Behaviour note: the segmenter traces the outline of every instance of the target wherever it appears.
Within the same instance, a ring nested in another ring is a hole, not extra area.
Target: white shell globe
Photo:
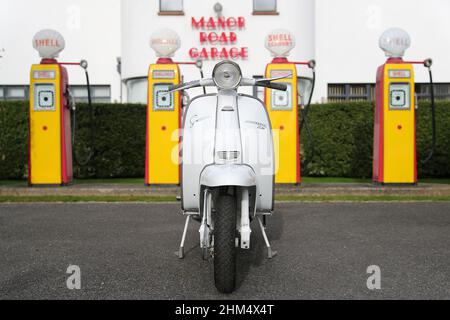
[[[150,41],[150,45],[152,49],[156,52],[157,57],[168,58],[173,56],[176,51],[180,48],[180,38],[178,34],[173,30],[168,28],[164,28],[156,31],[152,35]]]
[[[405,52],[411,45],[411,40],[409,34],[404,30],[400,28],[390,28],[383,33],[380,37],[379,42],[379,46],[385,53],[387,57],[397,58],[401,58],[404,56]]]
[[[295,47],[295,38],[293,34],[289,30],[283,29],[277,29],[270,31],[267,35],[265,39],[265,47],[271,52],[272,56],[277,57],[287,57],[292,49]]]
[[[33,48],[39,52],[40,57],[50,59],[58,57],[59,53],[65,48],[65,41],[62,35],[58,31],[50,29],[45,29],[36,33],[32,41]]]

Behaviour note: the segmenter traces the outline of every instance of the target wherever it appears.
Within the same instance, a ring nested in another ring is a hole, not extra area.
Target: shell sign
[[[65,41],[62,35],[57,31],[50,29],[45,29],[36,33],[32,41],[33,48],[39,52],[40,57],[50,59],[58,57],[59,53],[65,48]]]
[[[173,30],[168,28],[164,28],[156,31],[152,34],[150,41],[150,46],[156,53],[157,57],[167,58],[172,57],[176,51],[180,48],[180,38],[178,34]]]
[[[271,52],[273,57],[287,57],[292,49],[295,47],[295,38],[293,34],[289,30],[283,29],[275,29],[268,33],[265,40],[265,47]]]

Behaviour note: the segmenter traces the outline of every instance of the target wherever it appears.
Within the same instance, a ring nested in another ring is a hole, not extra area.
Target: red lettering
[[[59,43],[58,40],[54,39],[38,39],[34,41],[37,47],[41,46],[54,47],[59,47]]]
[[[216,28],[216,24],[215,23],[214,18],[210,17],[212,18],[209,18],[207,23],[206,26],[209,29],[214,29]]]
[[[222,32],[219,37],[219,39],[220,43],[227,44],[228,42],[228,37],[226,33],[224,32]]]
[[[213,32],[211,32],[210,34],[209,32],[208,39],[211,44],[216,44],[218,40],[218,36],[217,33]]]
[[[237,21],[238,25],[238,28],[241,29],[245,28],[245,18],[243,17],[238,17]]]
[[[241,47],[241,58],[245,59],[248,58],[248,49],[247,47],[243,47],[242,49]]]
[[[206,60],[210,59],[215,60],[219,59],[222,60],[227,59],[231,59],[235,60],[240,58],[243,59],[248,59],[248,47],[237,48],[239,47],[233,47],[229,49],[224,47],[220,48],[215,47],[205,48],[194,48],[189,49],[189,55],[191,59],[199,59]]]
[[[193,59],[194,59],[198,58],[199,54],[198,56],[198,50],[195,48],[191,48],[189,51],[189,56]]]
[[[200,56],[198,56],[202,59],[208,59],[208,53],[206,49],[207,48],[203,48],[200,53]]]
[[[217,24],[220,28],[225,29],[226,25],[225,19],[223,17],[219,17],[217,21]]]
[[[236,42],[237,41],[237,37],[236,33],[232,32],[230,32],[230,34],[229,38],[230,44],[232,44]]]
[[[196,21],[194,17],[191,18],[191,23],[192,27],[197,29],[201,28],[203,29],[205,24],[204,20],[205,20],[203,16],[199,21]]]
[[[207,33],[204,32],[200,32],[200,43],[203,44],[208,41],[207,37]]]
[[[240,52],[238,48],[233,47],[233,48],[230,49],[230,57],[233,59],[235,59],[239,57],[240,56]]]
[[[227,27],[231,29],[235,28],[237,23],[235,18],[231,17],[227,19]]]
[[[228,56],[228,52],[226,48],[223,48],[220,53],[219,57],[221,58],[219,59],[228,59],[229,55]]]
[[[216,17],[208,17],[210,18],[201,17],[198,21],[195,17],[191,17],[191,25],[193,29],[198,29],[219,30],[217,29],[225,30],[226,28],[231,29],[244,29],[246,25],[244,17],[230,17],[226,18],[222,17],[214,18]]]
[[[212,48],[211,49],[211,59],[216,59],[218,56],[218,49],[214,47]]]

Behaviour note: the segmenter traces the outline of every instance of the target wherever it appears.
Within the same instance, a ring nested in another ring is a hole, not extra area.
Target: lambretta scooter
[[[276,252],[272,250],[265,231],[266,217],[272,214],[274,206],[274,178],[275,170],[273,141],[270,120],[263,102],[251,96],[238,93],[238,88],[244,86],[258,86],[287,91],[286,84],[271,82],[285,77],[266,79],[243,79],[239,65],[230,61],[221,61],[214,67],[212,79],[203,79],[182,84],[172,87],[169,93],[192,88],[214,86],[218,89],[217,93],[198,96],[191,101],[184,110],[182,140],[182,181],[182,209],[186,219],[180,247],[176,253],[180,259],[184,257],[184,244],[190,218],[200,221],[200,246],[205,260],[210,256],[214,258],[214,278],[216,287],[220,292],[229,293],[235,289],[236,263],[236,248],[250,249],[250,222],[256,217],[268,251],[268,258],[275,256]]]

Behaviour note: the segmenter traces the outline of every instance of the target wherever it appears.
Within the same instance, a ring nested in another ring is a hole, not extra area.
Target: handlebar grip
[[[170,85],[168,89],[169,89],[169,91],[177,90],[181,88],[186,85],[185,83],[181,83],[177,85]]]
[[[272,89],[284,91],[287,91],[287,85],[283,83],[277,83],[269,81],[258,81],[256,84],[256,86],[260,86],[265,87]]]
[[[287,91],[287,87],[288,88],[286,84],[282,83],[278,83],[270,82],[268,86],[268,88],[274,89],[276,90]]]

